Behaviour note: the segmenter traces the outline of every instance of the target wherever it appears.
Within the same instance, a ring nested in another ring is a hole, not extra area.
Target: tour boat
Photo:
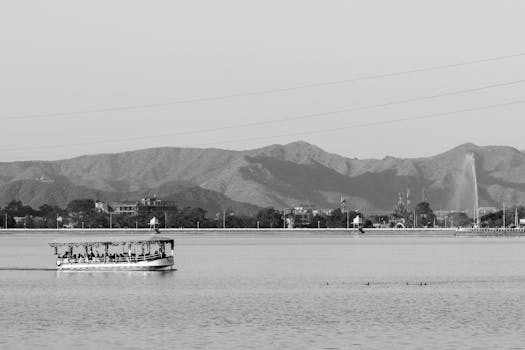
[[[56,239],[48,244],[55,249],[57,270],[124,270],[128,271],[139,270],[168,270],[173,269],[174,261],[174,240],[153,234],[148,236],[138,235],[133,235],[125,237],[95,236],[78,239]],[[168,243],[170,247],[170,253],[166,250]]]

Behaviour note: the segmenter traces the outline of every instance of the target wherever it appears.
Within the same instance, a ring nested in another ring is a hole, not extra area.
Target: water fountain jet
[[[479,207],[478,188],[477,175],[475,163],[475,156],[472,152],[466,155],[465,163],[466,171],[470,170],[472,177],[473,184],[474,200],[473,215],[475,228],[480,226]]]

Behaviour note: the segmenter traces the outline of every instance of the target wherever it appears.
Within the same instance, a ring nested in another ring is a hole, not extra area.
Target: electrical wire
[[[470,65],[517,58],[524,57],[525,53],[518,53],[516,54],[499,56],[447,64],[426,67],[394,72],[370,75],[346,79],[299,85],[288,87],[254,91],[242,93],[180,100],[168,102],[110,107],[75,111],[23,115],[2,117],[0,121],[13,120],[20,120],[61,117],[90,114],[148,109],[176,105],[223,100],[245,97],[272,94],[304,89],[335,85],[347,84],[370,80],[400,76],[417,73],[440,70]]]
[[[501,103],[444,112],[428,114],[419,116],[406,117],[387,120],[352,124],[348,125],[303,132],[291,133],[276,135],[270,135],[238,139],[225,140],[213,142],[193,144],[185,147],[200,147],[228,143],[233,143],[245,141],[272,139],[285,137],[311,135],[351,129],[365,128],[373,126],[378,126],[410,121],[414,121],[432,119],[465,113],[492,109],[521,104],[525,104],[525,100],[517,100]],[[51,149],[107,143],[117,143],[125,141],[135,140],[147,138],[156,138],[164,136],[172,136],[172,134],[165,134],[161,136],[156,135],[141,137],[121,139],[102,140],[67,144],[33,147],[25,147],[5,148],[0,151],[12,151],[42,149]]]
[[[399,118],[381,121],[369,122],[362,123],[323,129],[304,132],[291,133],[278,135],[255,137],[241,139],[195,144],[184,147],[200,147],[219,144],[247,141],[271,139],[285,137],[300,136],[342,131],[342,130],[366,128],[368,127],[385,125],[411,121],[416,121],[429,119],[433,119],[441,117],[448,117],[454,115],[465,113],[492,109],[504,107],[521,104],[525,104],[525,100],[518,100],[502,103],[470,108],[438,113],[434,113],[420,116]]]
[[[395,100],[377,104],[368,105],[357,107],[351,107],[328,111],[315,113],[292,117],[274,119],[270,119],[262,121],[223,126],[211,128],[161,134],[124,138],[119,139],[119,141],[129,141],[158,138],[161,137],[186,136],[228,130],[245,128],[250,127],[268,125],[300,120],[310,119],[350,112],[364,111],[408,103],[435,99],[439,98],[459,95],[487,90],[497,88],[521,84],[525,83],[525,79],[498,83],[477,87],[451,91],[435,94],[406,99]],[[102,143],[108,143],[115,139],[109,140],[102,140],[90,142],[89,144]]]

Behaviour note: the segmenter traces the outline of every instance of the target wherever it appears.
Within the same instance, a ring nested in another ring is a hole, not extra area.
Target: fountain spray
[[[476,227],[480,226],[479,208],[478,187],[477,176],[475,162],[475,157],[473,153],[469,153],[468,155],[467,153],[466,159],[469,164],[471,168],[473,178],[474,192],[474,223]]]

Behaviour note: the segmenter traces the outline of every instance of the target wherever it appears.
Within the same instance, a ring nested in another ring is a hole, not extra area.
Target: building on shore
[[[303,204],[298,206],[297,206],[292,209],[294,222],[294,225],[298,227],[305,227],[309,226],[314,215],[313,213],[314,211],[314,206],[309,204]]]
[[[13,219],[16,225],[24,227],[26,224],[26,216],[14,216]]]
[[[167,212],[172,211],[177,209],[176,203],[173,201],[162,200],[155,197],[145,197],[138,201],[123,201],[113,202],[110,204],[111,212],[116,215],[128,215],[135,216],[141,214],[149,214],[153,212]],[[100,208],[101,211],[105,209],[102,202],[97,206],[98,201],[96,204],[96,208]]]
[[[497,212],[499,210],[495,207],[479,207],[478,209],[479,213],[479,217],[482,217],[489,214]]]
[[[102,213],[109,213],[109,207],[108,203],[107,203],[100,201],[96,200],[98,201],[95,201],[95,210]]]
[[[113,202],[110,204],[111,210],[112,213],[118,215],[129,215],[134,216],[138,215],[139,211],[138,204],[137,202],[126,201],[122,201],[120,202]]]
[[[155,197],[145,197],[140,200],[137,204],[140,212],[152,212],[154,211],[159,212],[163,212],[172,211],[177,209],[176,202],[172,201],[164,200],[159,199]]]

